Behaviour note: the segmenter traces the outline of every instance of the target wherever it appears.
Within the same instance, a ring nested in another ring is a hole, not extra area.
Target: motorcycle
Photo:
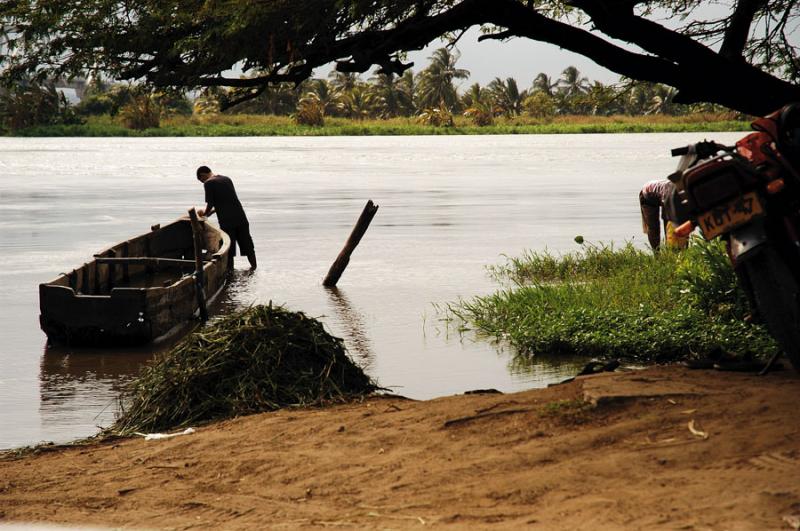
[[[675,231],[680,237],[687,237],[697,227],[705,239],[722,238],[725,242],[729,258],[754,310],[797,371],[800,371],[800,104],[792,104],[752,123],[753,132],[731,146],[706,141],[672,150],[672,156],[681,156],[677,171],[668,177],[676,187],[670,207],[673,218],[683,222]]]

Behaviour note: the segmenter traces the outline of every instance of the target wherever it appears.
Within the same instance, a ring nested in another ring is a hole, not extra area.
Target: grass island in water
[[[721,350],[739,355],[762,357],[774,353],[777,347],[764,327],[745,322],[749,307],[720,241],[707,242],[696,237],[688,249],[681,251],[667,249],[655,255],[629,243],[623,246],[583,244],[579,251],[557,256],[547,252],[530,252],[489,269],[497,280],[511,286],[490,295],[452,303],[447,308],[447,317],[488,336],[509,342],[521,356],[554,355],[571,355],[626,359],[632,361],[664,361],[705,356]]]

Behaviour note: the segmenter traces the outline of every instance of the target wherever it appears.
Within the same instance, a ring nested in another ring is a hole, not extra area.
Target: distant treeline
[[[434,52],[427,67],[416,74],[410,70],[399,76],[377,73],[365,80],[356,74],[333,72],[326,79],[312,78],[297,86],[288,83],[269,86],[257,97],[223,111],[237,96],[236,91],[217,87],[204,89],[190,98],[181,91],[158,91],[142,85],[110,83],[99,77],[80,85],[82,100],[72,107],[55,88],[55,83],[30,83],[0,92],[0,128],[13,131],[36,126],[81,123],[86,116],[114,116],[127,127],[137,130],[158,127],[162,118],[178,115],[237,114],[260,114],[293,117],[296,123],[304,125],[323,125],[326,117],[346,118],[354,120],[417,117],[422,124],[438,126],[452,125],[454,115],[465,115],[476,126],[493,125],[496,118],[524,116],[540,119],[569,115],[683,115],[698,112],[720,112],[726,109],[711,105],[681,105],[674,102],[676,91],[668,86],[623,79],[620,83],[609,85],[589,80],[574,66],[566,67],[556,80],[542,72],[534,77],[530,86],[522,89],[515,78],[496,78],[486,86],[475,83],[460,92],[457,82],[469,78],[470,72],[457,67],[458,51],[442,48]]]

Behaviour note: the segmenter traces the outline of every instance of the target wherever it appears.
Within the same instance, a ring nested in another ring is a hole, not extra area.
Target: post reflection
[[[355,310],[344,292],[335,287],[330,288],[324,288],[328,294],[338,323],[345,335],[345,341],[349,351],[357,355],[362,367],[366,370],[371,369],[374,359],[374,355],[371,343],[367,334],[362,314]]]

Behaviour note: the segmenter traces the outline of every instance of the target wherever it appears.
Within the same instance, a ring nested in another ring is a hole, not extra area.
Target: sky
[[[607,84],[619,81],[619,75],[604,68],[585,57],[546,43],[520,38],[505,41],[487,40],[479,43],[480,30],[476,27],[466,32],[457,43],[457,49],[462,54],[457,66],[471,72],[470,79],[457,81],[462,92],[475,82],[486,85],[496,77],[504,78],[511,77],[516,79],[521,89],[529,87],[538,73],[543,72],[555,80],[567,66],[574,66],[592,81],[596,80]],[[435,41],[422,50],[409,53],[407,61],[414,62],[413,72],[418,72],[426,67],[434,50],[445,45],[443,41]],[[315,77],[325,77],[333,67],[329,66],[315,70]],[[366,78],[371,75],[371,71],[361,75]]]
[[[556,80],[567,66],[574,66],[592,81],[596,80],[605,83],[617,82],[620,76],[584,57],[550,44],[522,38],[518,38],[506,41],[486,40],[478,43],[480,32],[478,28],[473,28],[463,35],[457,44],[461,57],[457,66],[471,71],[471,78],[464,82],[465,86],[477,82],[484,86],[497,77],[514,77],[521,87],[528,87],[539,72],[543,72]],[[416,72],[427,66],[429,57],[435,49],[443,46],[442,42],[438,41],[420,51],[409,54],[409,59],[415,63],[414,70]]]

